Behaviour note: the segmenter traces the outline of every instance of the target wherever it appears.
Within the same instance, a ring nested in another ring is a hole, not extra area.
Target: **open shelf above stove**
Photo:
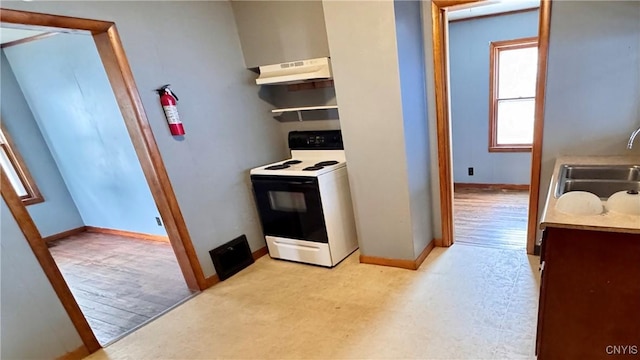
[[[309,106],[303,107],[285,108],[273,109],[271,113],[295,112],[308,111],[319,110],[336,109],[339,107],[336,105],[325,105],[323,106]]]
[[[297,113],[298,121],[303,121],[302,113],[310,111],[327,110],[334,110],[338,109],[338,105],[324,105],[320,106],[312,106],[298,107],[284,108],[272,109],[272,113],[281,115],[287,113],[293,112]]]

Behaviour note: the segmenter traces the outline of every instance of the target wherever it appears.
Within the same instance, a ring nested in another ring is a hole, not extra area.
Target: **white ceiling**
[[[18,40],[35,36],[41,34],[48,32],[46,31],[40,31],[19,29],[7,28],[0,28],[0,44],[4,44],[10,42]]]
[[[451,9],[448,13],[449,20],[456,20],[481,16],[496,14],[513,11],[520,10],[538,8],[540,5],[540,0],[488,0],[481,2],[458,6]]]
[[[540,4],[540,0],[488,0],[481,2],[468,5],[463,5],[449,9],[449,20],[456,20],[481,16],[502,13],[511,11],[538,8]],[[0,44],[2,44],[46,33],[48,31],[42,31],[6,28],[0,28]]]
[[[540,0],[489,0],[478,3],[474,3],[469,5],[463,5],[450,9],[449,14],[449,20],[456,20],[481,16],[502,13],[511,11],[538,8],[540,4]],[[46,31],[26,30],[22,29],[4,28],[0,28],[0,44],[2,44],[46,33]]]

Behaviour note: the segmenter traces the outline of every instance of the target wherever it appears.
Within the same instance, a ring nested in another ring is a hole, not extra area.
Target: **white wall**
[[[54,359],[81,346],[82,342],[62,305],[3,199],[0,204],[0,358],[5,359]]]
[[[248,173],[250,168],[282,159],[286,154],[279,124],[270,115],[270,107],[258,97],[259,88],[254,83],[255,74],[245,68],[232,10],[229,2],[165,2],[145,1],[113,2],[19,2],[3,3],[3,7],[71,16],[115,21],[144,106],[205,275],[209,276],[215,273],[207,251],[242,234],[246,234],[253,251],[265,245],[255,208]],[[178,106],[187,134],[183,140],[177,140],[170,136],[157,96],[153,90],[169,82],[180,98]]]
[[[546,200],[555,158],[561,155],[640,155],[640,142],[636,141],[633,151],[625,149],[630,133],[640,125],[640,1],[605,1],[553,1],[545,106],[540,202],[540,213]]]
[[[488,151],[489,135],[489,90],[490,46],[491,42],[538,36],[538,10],[529,12],[451,22],[449,26],[451,122],[454,182],[467,183],[502,184],[529,184],[530,180],[531,156],[530,152],[519,152],[509,153]],[[468,167],[474,167],[474,176],[468,176]]]

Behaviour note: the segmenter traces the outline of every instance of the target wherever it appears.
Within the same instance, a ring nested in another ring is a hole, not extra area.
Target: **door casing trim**
[[[7,9],[0,9],[0,22],[7,27],[41,29],[56,33],[91,33],[113,90],[142,169],[162,219],[180,268],[187,285],[192,290],[199,291],[211,286],[204,275],[161,155],[147,117],[115,24],[111,22]],[[101,348],[52,257],[35,224],[21,201],[16,202],[17,194],[9,184],[6,174],[1,172],[2,186],[0,191],[42,268],[72,321],[88,351],[92,353]]]
[[[442,222],[442,240],[436,245],[447,247],[454,244],[453,202],[453,184],[450,107],[448,68],[448,46],[447,11],[448,7],[475,3],[483,0],[432,0],[431,4],[435,91],[436,105],[437,153],[439,168],[440,207]],[[534,136],[532,148],[531,171],[527,233],[527,253],[533,254],[537,235],[539,205],[541,164],[543,140],[544,116],[544,106],[547,72],[551,11],[551,0],[541,0],[538,33],[538,67],[536,89],[536,99],[534,129]]]

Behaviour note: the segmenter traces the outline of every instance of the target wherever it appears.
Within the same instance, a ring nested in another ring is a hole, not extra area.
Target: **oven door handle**
[[[270,185],[276,184],[274,185],[312,185],[317,182],[313,180],[301,181],[273,180],[269,179],[271,180],[253,180],[251,181],[255,184]]]
[[[317,178],[303,177],[294,177],[290,178],[286,176],[264,176],[260,175],[256,176],[251,176],[251,180],[255,185],[266,186],[285,186],[290,185],[307,186],[317,184],[318,182]]]
[[[291,182],[286,182],[287,184],[296,185],[309,185],[314,184],[314,181],[312,180],[308,180],[310,181],[306,181],[298,182],[297,181]]]

